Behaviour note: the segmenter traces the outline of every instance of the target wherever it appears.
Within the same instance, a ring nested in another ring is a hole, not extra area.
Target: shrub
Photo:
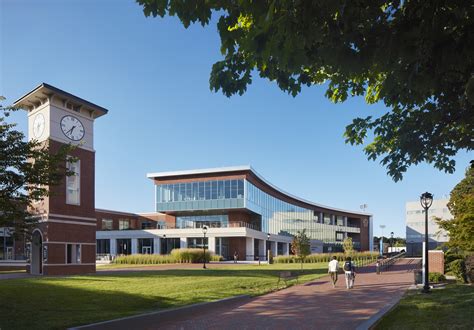
[[[440,282],[444,282],[446,279],[444,275],[438,272],[432,272],[430,273],[429,274],[429,282],[439,283]]]
[[[118,257],[113,260],[113,263],[120,264],[158,264],[181,263],[203,263],[203,249],[173,249],[170,255],[142,254],[137,254],[121,256]],[[207,249],[206,252],[206,262],[213,261],[221,261],[223,260],[222,256],[216,255],[211,255]]]
[[[447,266],[449,267],[449,271],[453,273],[457,280],[463,283],[467,282],[466,281],[466,277],[465,264],[464,260],[460,259],[458,259],[453,261]]]
[[[318,254],[312,254],[307,256],[304,261],[306,263],[314,263],[329,262],[333,256],[336,256],[337,260],[341,262],[345,260],[345,253],[320,253]],[[355,264],[360,267],[370,263],[376,260],[377,253],[371,252],[354,252],[351,257]],[[273,258],[274,263],[295,263],[300,262],[300,259],[293,255],[287,256],[278,256]]]
[[[474,254],[472,254],[467,257],[465,261],[466,276],[469,283],[474,283]]]

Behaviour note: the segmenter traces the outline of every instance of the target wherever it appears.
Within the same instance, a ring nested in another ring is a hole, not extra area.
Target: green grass
[[[407,293],[394,310],[384,317],[375,329],[462,329],[474,329],[474,287],[466,285],[452,284],[443,289],[432,290],[431,294],[424,294],[417,291],[411,291]]]
[[[8,316],[0,318],[0,329],[59,329],[127,316],[158,309],[171,308],[195,303],[211,301],[242,294],[259,295],[285,287],[281,282],[277,289],[278,271],[289,270],[299,271],[300,264],[275,264],[273,265],[242,265],[203,270],[195,269],[132,272],[109,275],[31,278],[0,280],[0,315]],[[326,263],[321,264],[305,264],[299,280],[300,283],[326,275]]]

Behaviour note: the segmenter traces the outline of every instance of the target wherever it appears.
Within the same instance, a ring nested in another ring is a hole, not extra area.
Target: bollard
[[[378,260],[376,263],[376,273],[379,274],[380,274],[380,264]]]

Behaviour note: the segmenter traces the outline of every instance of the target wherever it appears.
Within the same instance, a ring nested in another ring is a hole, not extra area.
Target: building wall
[[[232,256],[236,250],[238,254],[238,260],[246,260],[246,238],[244,237],[230,237],[229,240],[229,252]]]
[[[407,245],[415,243],[420,243],[424,240],[425,226],[425,216],[424,211],[419,201],[406,203],[406,235]],[[452,217],[447,207],[448,199],[439,199],[434,201],[428,212],[428,236],[430,245],[436,246],[440,243],[447,242],[449,239],[447,232],[441,230],[436,223],[435,218],[447,219],[451,219]]]

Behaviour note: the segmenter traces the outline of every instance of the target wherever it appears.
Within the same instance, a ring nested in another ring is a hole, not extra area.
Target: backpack
[[[345,262],[343,267],[344,271],[351,271],[352,269],[352,267],[351,262],[347,261]]]

